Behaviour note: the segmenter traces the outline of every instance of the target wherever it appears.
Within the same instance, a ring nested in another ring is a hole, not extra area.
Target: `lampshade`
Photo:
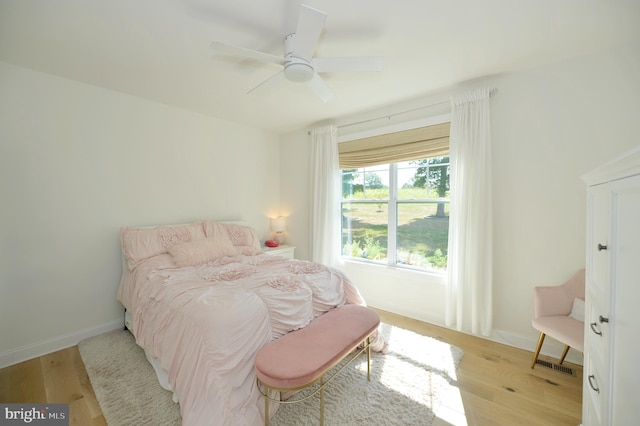
[[[271,219],[271,230],[275,232],[282,232],[286,231],[286,227],[285,218],[281,216],[276,218]]]

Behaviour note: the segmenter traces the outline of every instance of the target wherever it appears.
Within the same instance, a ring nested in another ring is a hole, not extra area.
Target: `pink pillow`
[[[225,239],[229,239],[236,248],[242,249],[243,253],[248,255],[262,253],[262,249],[259,237],[258,236],[256,230],[251,227],[243,225],[229,223],[210,221],[205,221],[204,224],[205,233],[207,238]]]
[[[238,255],[238,252],[229,240],[208,238],[203,240],[198,240],[176,244],[171,247],[169,251],[177,267],[190,266],[206,263],[222,257]]]
[[[203,221],[203,225],[206,237],[207,238],[225,239],[229,240],[228,234],[223,223],[219,222],[211,221]]]
[[[122,227],[120,233],[123,253],[127,261],[128,267],[131,270],[146,259],[160,254],[167,253],[169,248],[178,243],[197,240],[201,240],[206,238],[202,221],[187,225],[167,226],[161,226],[149,228],[140,228]]]
[[[257,248],[253,246],[235,246],[239,253],[244,255],[247,256],[253,256],[263,254],[264,252],[261,248]]]

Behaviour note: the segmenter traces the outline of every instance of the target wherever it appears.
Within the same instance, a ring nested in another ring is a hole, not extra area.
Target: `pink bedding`
[[[314,263],[263,254],[220,257],[209,263],[177,268],[171,254],[163,253],[141,261],[131,270],[126,268],[117,297],[133,316],[135,325],[133,331],[139,345],[160,361],[178,398],[184,425],[257,425],[263,423],[264,404],[255,384],[254,357],[260,347],[290,331],[304,327],[321,314],[335,307],[348,303],[364,304],[362,297],[346,276],[337,270]],[[383,349],[381,340],[377,345],[378,350]]]

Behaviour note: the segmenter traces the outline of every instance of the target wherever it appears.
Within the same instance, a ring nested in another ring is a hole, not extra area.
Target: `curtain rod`
[[[343,128],[363,124],[374,121],[380,120],[385,118],[389,120],[393,117],[433,107],[448,104],[450,104],[450,100],[428,105],[415,108],[408,110],[390,114],[378,117],[360,121],[346,124],[336,127]]]
[[[337,129],[353,126],[383,119],[387,119],[389,120],[393,117],[429,108],[443,105],[451,103],[451,100],[441,102],[423,106],[404,111],[399,112],[386,115],[369,119],[337,126],[339,128]],[[489,96],[492,97],[497,92],[497,88],[489,88]],[[311,135],[310,129],[306,134]]]
[[[374,121],[380,120],[385,118],[389,120],[393,117],[429,108],[443,105],[450,104],[450,101],[444,101],[438,103],[432,104],[411,109],[378,117],[373,118],[360,121],[337,126],[339,129],[352,126],[363,124]],[[312,135],[310,130],[306,133],[309,135]]]

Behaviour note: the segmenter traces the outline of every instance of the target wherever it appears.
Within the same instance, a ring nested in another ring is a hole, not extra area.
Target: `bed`
[[[264,253],[256,231],[245,224],[208,221],[203,220],[189,224],[139,228],[123,227],[120,232],[123,257],[123,272],[117,296],[126,311],[126,324],[154,367],[161,385],[174,393],[174,401],[179,402],[183,425],[204,425],[213,423],[223,425],[256,425],[264,422],[264,405],[257,387],[254,366],[255,355],[261,347],[291,331],[305,327],[327,311],[345,304],[366,304],[357,289],[341,271],[318,264]],[[372,350],[385,351],[384,343],[381,338],[374,338]],[[278,408],[275,404],[270,410],[272,416]]]

